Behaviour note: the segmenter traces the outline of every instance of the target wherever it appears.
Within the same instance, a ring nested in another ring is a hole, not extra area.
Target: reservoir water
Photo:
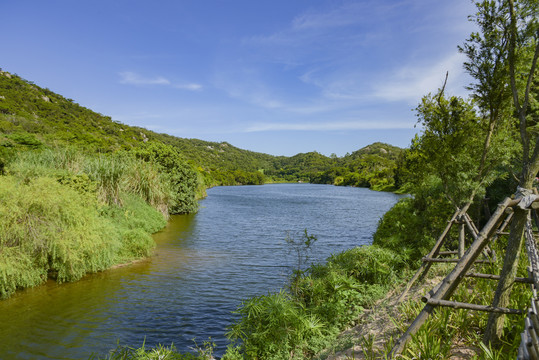
[[[379,219],[399,199],[398,195],[357,188],[307,184],[278,184],[259,186],[221,187],[209,189],[207,198],[200,202],[201,208],[197,214],[173,216],[165,229],[153,236],[157,244],[154,257],[136,263],[88,276],[78,282],[59,285],[53,282],[20,292],[8,300],[0,301],[0,359],[87,359],[93,353],[102,357],[118,343],[139,348],[145,340],[146,346],[174,344],[180,351],[190,351],[194,345],[193,338],[199,344],[211,337],[215,343],[217,356],[224,352],[227,342],[224,333],[234,319],[233,313],[245,298],[278,290],[286,286],[287,279],[295,264],[285,241],[288,231],[292,237],[299,237],[304,229],[317,237],[311,256],[314,261],[323,261],[332,254],[357,246],[370,244]]]

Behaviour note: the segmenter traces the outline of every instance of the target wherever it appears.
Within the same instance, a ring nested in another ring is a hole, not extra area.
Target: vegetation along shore
[[[244,300],[237,309],[237,319],[226,334],[231,342],[222,359],[400,358],[409,359],[481,358],[486,359],[516,358],[525,319],[520,315],[505,316],[443,307],[434,312],[399,353],[392,352],[396,341],[422,309],[421,286],[415,289],[417,296],[398,301],[394,300],[412,274],[420,267],[457,208],[469,215],[480,230],[500,201],[520,187],[532,191],[539,171],[539,71],[537,67],[539,56],[539,3],[535,1],[477,1],[477,11],[470,18],[477,28],[459,49],[466,59],[463,65],[472,80],[467,98],[449,95],[443,83],[438,91],[425,96],[415,110],[422,130],[405,150],[378,142],[339,158],[313,152],[287,157],[250,152],[227,144],[179,138],[121,124],[7,71],[0,71],[0,297],[7,298],[17,290],[38,285],[50,278],[60,282],[79,280],[84,275],[150,255],[155,244],[150,235],[165,226],[168,215],[197,212],[197,200],[205,196],[205,189],[218,185],[256,185],[270,182],[299,181],[408,193],[412,195],[401,200],[381,219],[371,245],[352,249],[330,256],[325,263],[296,268],[285,290]],[[453,301],[488,304],[526,310],[532,295],[527,286],[514,285],[516,277],[527,277],[528,260],[523,249],[522,235],[527,212],[517,209],[511,231],[500,235],[490,249],[501,255],[486,263],[474,265],[477,272],[501,275],[501,284],[486,279],[466,278],[452,294]],[[173,346],[148,349],[120,346],[105,357],[109,359],[211,359],[213,346],[209,340],[192,354],[179,354]],[[428,289],[453,268],[447,263],[437,266],[421,282]],[[301,254],[316,245],[316,235],[306,231],[301,239],[289,239]],[[458,251],[459,228],[450,229],[445,251]],[[382,310],[386,324],[376,330],[365,324],[378,319]]]

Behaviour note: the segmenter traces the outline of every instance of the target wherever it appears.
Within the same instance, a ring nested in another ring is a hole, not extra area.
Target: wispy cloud
[[[120,83],[124,84],[133,85],[158,85],[169,86],[178,89],[193,91],[199,91],[203,89],[202,85],[195,83],[174,83],[168,79],[164,77],[160,76],[150,77],[146,77],[136,73],[128,71],[119,73],[120,79]]]
[[[449,74],[447,88],[452,94],[462,96],[465,92],[462,86],[465,76],[462,66],[464,59],[463,54],[455,53],[455,54],[447,56],[443,60],[422,66],[408,64],[392,72],[390,76],[381,77],[374,85],[374,96],[387,101],[406,101],[410,103],[417,104],[421,97],[429,93],[433,93],[442,87],[445,77],[447,71]]]
[[[394,8],[405,5],[406,1],[402,1],[391,4],[385,4],[376,0],[374,1],[350,2],[342,4],[341,6],[332,8],[328,10],[318,11],[310,11],[299,15],[292,21],[292,29],[296,31],[318,29],[327,29],[350,26],[372,21],[379,21],[380,15],[393,11]]]
[[[190,83],[186,84],[176,84],[172,86],[175,88],[187,90],[194,91],[199,91],[203,89],[203,86],[199,84],[193,83]]]
[[[124,84],[139,85],[170,85],[170,81],[165,78],[160,76],[151,78],[142,76],[133,72],[119,72],[120,78],[121,76],[120,83]]]
[[[278,131],[332,131],[355,130],[395,129],[408,129],[413,127],[413,125],[402,122],[390,121],[346,121],[342,122],[309,123],[263,123],[255,124],[245,128],[243,132],[255,132]]]

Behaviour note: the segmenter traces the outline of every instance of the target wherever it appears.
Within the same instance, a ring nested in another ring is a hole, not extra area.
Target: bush
[[[98,271],[110,267],[115,261],[115,253],[120,246],[119,239],[114,237],[114,229],[111,223],[100,218],[97,209],[97,202],[91,196],[81,194],[70,188],[62,185],[50,178],[38,178],[26,185],[19,183],[13,176],[0,177],[0,201],[3,205],[0,209],[0,220],[1,272],[0,296],[6,298],[18,288],[33,286],[46,280],[47,276],[54,277],[60,282],[80,279],[85,273]]]
[[[324,332],[324,326],[315,315],[307,313],[303,307],[286,293],[282,292],[255,297],[243,303],[237,313],[241,315],[241,320],[235,324],[227,335],[235,341],[241,340],[242,344],[240,348],[247,359],[305,359],[305,352],[313,353],[309,349],[309,339],[321,336]]]
[[[432,181],[416,192],[414,197],[403,198],[396,204],[383,216],[373,237],[373,244],[400,254],[407,263],[416,265],[419,260],[430,251],[438,237],[446,226],[454,210],[450,203],[443,195],[439,180],[431,179]],[[454,237],[457,235],[452,233],[450,235]]]
[[[355,322],[363,307],[370,306],[377,300],[384,296],[388,289],[399,277],[399,272],[405,265],[401,256],[390,250],[372,246],[366,246],[349,250],[330,257],[325,265],[316,264],[293,278],[292,294],[283,292],[256,297],[242,303],[237,312],[240,316],[227,335],[236,345],[228,348],[223,359],[299,359],[310,358],[327,346],[341,330]]]
[[[196,172],[183,158],[177,149],[169,145],[155,142],[150,142],[141,148],[134,150],[135,156],[144,161],[155,164],[163,174],[165,179],[170,185],[170,205],[169,210],[171,214],[192,213],[197,211],[198,205],[196,196],[198,188],[198,183],[199,179]]]
[[[0,270],[0,298],[7,298],[17,289],[34,286],[44,282],[49,277],[61,282],[78,280],[87,273],[104,270],[115,264],[137,258],[148,256],[155,245],[150,234],[162,228],[167,223],[163,216],[140,198],[127,194],[117,196],[124,203],[123,207],[100,204],[95,193],[84,188],[73,186],[73,182],[62,183],[54,177],[43,176],[20,179],[14,176],[1,176],[0,181]],[[73,176],[68,179],[77,179]]]

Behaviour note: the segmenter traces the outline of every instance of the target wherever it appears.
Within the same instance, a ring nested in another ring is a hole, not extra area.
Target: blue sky
[[[151,1],[117,0],[2,0],[0,15],[0,67],[59,93],[86,107],[129,125],[135,125],[181,137],[227,142],[244,149],[278,155],[292,155],[302,152],[314,151],[342,156],[378,140],[406,148],[419,128],[414,128],[416,118],[413,111],[423,95],[438,90],[449,70],[448,93],[465,96],[464,86],[471,81],[462,69],[463,57],[457,49],[475,28],[466,18],[475,10],[470,0],[375,0],[341,1],[319,0],[157,0]]]

